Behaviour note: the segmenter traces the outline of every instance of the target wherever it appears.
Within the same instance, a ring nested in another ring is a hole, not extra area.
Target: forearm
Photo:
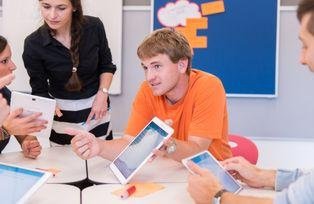
[[[276,178],[276,172],[278,171],[274,170],[270,170],[262,169],[261,170],[258,176],[258,180],[262,182],[262,186],[267,187],[275,188]]]
[[[272,204],[273,202],[273,200],[269,198],[261,198],[249,196],[246,196],[236,195],[232,193],[226,192],[228,193],[224,193],[221,198],[221,204],[253,204],[251,203],[258,204]]]
[[[99,88],[104,88],[109,89],[112,81],[113,75],[113,74],[108,72],[106,73],[102,73],[100,76],[100,81]]]
[[[166,157],[173,159],[177,161],[180,161],[185,158],[195,154],[201,151],[206,150],[208,149],[204,147],[201,147],[200,145],[193,141],[187,141],[175,140],[176,142],[176,150],[174,153],[168,154],[167,153]]]
[[[124,137],[120,139],[106,140],[98,139],[98,143],[100,144],[100,151],[98,156],[100,156],[111,161],[113,161],[124,148],[128,145],[130,141],[130,137],[128,136],[124,136]]]

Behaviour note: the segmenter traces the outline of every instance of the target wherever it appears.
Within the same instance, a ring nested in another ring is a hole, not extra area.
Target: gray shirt
[[[277,191],[282,191],[277,193],[273,203],[278,204],[314,204],[314,169],[306,172],[299,169],[293,170],[295,171],[290,171],[282,169],[278,169],[277,171],[275,189]]]

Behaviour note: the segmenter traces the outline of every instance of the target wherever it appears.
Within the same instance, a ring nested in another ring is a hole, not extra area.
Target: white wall
[[[314,140],[300,140],[302,141],[294,140],[288,140],[284,141],[276,140],[269,140],[253,139],[258,148],[259,152],[259,156],[258,160],[257,165],[261,167],[274,169],[275,168],[284,168],[288,169],[301,168],[309,169],[310,168],[314,168],[314,161],[313,157],[314,153]]]

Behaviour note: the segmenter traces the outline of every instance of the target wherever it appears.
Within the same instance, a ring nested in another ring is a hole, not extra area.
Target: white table
[[[39,188],[27,201],[26,204],[54,204],[61,203],[76,204],[80,204],[81,198],[80,200],[80,195],[81,193],[79,188],[70,185],[62,184],[45,184]]]
[[[100,204],[105,203],[126,204],[136,204],[143,203],[147,204],[152,203],[162,203],[183,204],[181,203],[188,204],[193,204],[194,202],[187,191],[187,183],[161,183],[165,188],[161,190],[140,198],[136,197],[131,197],[125,200],[119,199],[121,198],[111,193],[114,191],[123,187],[122,185],[118,184],[106,184],[93,186],[86,188],[82,191],[82,204]],[[240,192],[240,195],[246,195],[262,197],[274,197],[275,193],[273,190],[259,189],[253,189],[246,187]]]
[[[186,182],[189,174],[188,170],[179,162],[170,159],[164,158],[157,158],[152,162],[147,162],[136,174],[131,180],[130,182],[135,181],[149,182],[168,183],[175,183]],[[96,183],[104,183],[115,184],[120,183],[112,172],[109,167],[110,161],[104,159],[100,157],[96,157],[87,161],[88,171],[88,179]]]
[[[250,196],[263,197],[274,198],[276,193],[274,190],[268,189],[261,189],[251,188],[247,186],[244,186],[243,190],[239,193],[241,195]]]
[[[108,203],[123,204],[154,203],[163,203],[180,204],[184,203],[185,204],[194,203],[192,199],[186,190],[187,186],[187,183],[161,183],[165,188],[161,190],[140,198],[136,197],[130,197],[124,200],[121,199],[117,196],[112,194],[112,192],[123,187],[122,185],[118,184],[106,184],[93,186],[86,188],[82,191],[82,204],[97,204]]]
[[[33,159],[25,158],[22,152],[18,152],[10,153],[0,154],[0,161],[2,162],[14,164],[31,168],[46,168],[44,169],[53,168],[61,171],[54,176],[48,179],[47,183],[71,183],[81,181],[87,178],[85,161],[81,159],[71,150],[70,146],[63,147],[56,147],[46,148],[42,150],[42,152],[37,159]]]

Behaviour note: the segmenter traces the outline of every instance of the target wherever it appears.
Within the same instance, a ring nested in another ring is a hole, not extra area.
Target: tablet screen
[[[226,190],[227,190],[234,193],[238,191],[242,188],[232,177],[228,172],[223,169],[211,155],[210,155],[207,151],[192,158],[191,159],[192,161],[202,168],[204,168],[210,170],[218,179]]]
[[[25,199],[41,185],[38,184],[42,184],[48,178],[47,174],[43,172],[26,169],[19,167],[3,164],[0,163],[0,195],[1,203],[16,203],[20,202]]]
[[[113,163],[114,163],[124,177],[128,178],[137,168],[139,166],[147,159],[154,149],[158,147],[162,142],[169,134],[163,129],[159,126],[152,120],[130,144],[119,156]]]

